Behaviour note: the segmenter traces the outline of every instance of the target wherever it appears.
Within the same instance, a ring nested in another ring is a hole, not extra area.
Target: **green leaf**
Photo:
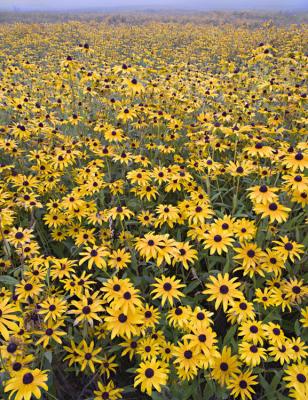
[[[269,392],[270,390],[270,386],[269,384],[262,375],[259,375],[259,380],[261,385],[265,392]]]
[[[283,374],[283,371],[275,371],[275,375],[273,379],[272,378],[271,387],[274,392],[275,391],[281,381],[281,378]]]
[[[200,285],[200,283],[197,279],[193,281],[182,291],[186,294],[190,293]]]
[[[157,392],[152,392],[152,395],[151,396],[153,400],[161,400],[163,399],[161,394],[160,394]]]
[[[19,281],[15,278],[11,276],[7,275],[4,275],[0,276],[0,282],[3,282],[1,283],[9,285],[13,286],[19,283]]]
[[[48,361],[50,365],[52,362],[52,352],[50,351],[48,351],[44,353],[44,355]]]
[[[126,369],[126,372],[131,373],[136,373],[136,368],[134,367],[132,368]]]
[[[215,393],[215,386],[212,384],[208,382],[205,387],[203,392],[203,396],[204,400],[209,400]]]
[[[228,331],[224,338],[223,342],[223,346],[225,346],[229,344],[230,344],[231,340],[234,336],[237,329],[237,328],[236,324],[235,326],[232,326]]]

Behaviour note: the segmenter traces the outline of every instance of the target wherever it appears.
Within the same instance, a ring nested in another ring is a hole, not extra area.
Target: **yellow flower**
[[[232,355],[230,347],[224,346],[221,353],[217,354],[214,360],[211,373],[212,377],[222,385],[227,384],[232,376],[240,371],[239,369],[240,363],[236,355]]]
[[[12,330],[16,330],[18,329],[18,325],[16,324],[20,321],[20,317],[17,314],[19,310],[19,308],[15,305],[10,303],[10,298],[8,297],[4,297],[4,298],[0,300],[0,333],[3,337],[5,340],[9,340],[10,333]]]
[[[33,238],[34,236],[31,229],[24,229],[20,228],[16,229],[17,228],[12,228],[9,235],[8,236],[8,241],[14,245],[16,247],[23,245],[30,242]]]
[[[177,280],[175,276],[170,277],[166,277],[163,275],[161,275],[161,278],[155,278],[157,283],[151,285],[155,287],[155,289],[151,291],[152,296],[154,293],[153,299],[160,298],[163,307],[167,301],[172,305],[174,304],[174,300],[186,296],[178,289],[180,289],[186,286],[180,283],[180,280]]]
[[[216,252],[220,255],[224,252],[228,252],[228,247],[226,246],[231,246],[234,240],[231,233],[222,229],[216,228],[218,227],[213,227],[213,228],[209,230],[209,233],[204,234],[204,248],[206,249],[210,248],[210,255],[212,255]]]
[[[84,257],[79,261],[79,265],[81,265],[87,261],[88,261],[88,269],[91,269],[94,264],[97,268],[101,269],[105,269],[107,267],[107,263],[106,259],[109,255],[109,251],[108,251],[106,246],[98,246],[94,245],[91,247],[85,247],[85,251],[81,252],[80,255]]]
[[[306,363],[301,363],[297,364],[288,365],[285,371],[285,375],[282,379],[288,383],[285,385],[289,388],[291,396],[296,399],[303,400],[307,398],[308,394],[308,367]]]
[[[140,363],[140,366],[136,369],[137,374],[134,380],[134,387],[141,385],[141,391],[147,393],[150,397],[154,387],[156,391],[161,392],[161,387],[167,384],[169,370],[167,366],[164,362],[160,361],[153,357],[151,360]]]
[[[116,309],[109,307],[111,308],[107,308],[107,315],[104,319],[107,328],[111,333],[111,339],[117,336],[121,336],[121,337],[130,339],[134,335],[138,334],[139,330],[139,324],[142,324],[142,319],[140,313],[136,309],[132,310],[133,309],[128,309],[127,313],[125,313],[120,309]]]
[[[45,330],[34,331],[35,334],[40,335],[40,338],[36,341],[36,345],[42,344],[45,349],[48,345],[49,345],[51,340],[53,340],[59,344],[62,344],[61,336],[65,336],[66,332],[60,329],[63,325],[62,321],[55,323],[51,321],[47,323],[46,328]]]
[[[300,259],[302,253],[304,253],[304,249],[303,251],[304,246],[303,245],[291,240],[289,240],[287,236],[283,236],[278,240],[272,242],[276,244],[276,246],[272,248],[281,254],[286,258],[290,258],[291,261],[294,262],[295,258]]]
[[[250,187],[248,190],[252,193],[249,193],[248,197],[254,202],[258,204],[265,204],[275,202],[278,200],[278,196],[274,193],[278,191],[278,188],[270,187],[269,187],[265,185],[260,185],[262,186],[256,186]]]
[[[161,227],[165,222],[171,229],[174,225],[174,224],[178,222],[179,218],[179,212],[178,208],[173,206],[169,204],[167,205],[161,204],[156,208],[156,212],[158,215],[155,221],[154,226],[157,227]]]
[[[128,252],[124,249],[117,249],[119,250],[114,250],[110,255],[108,261],[108,265],[112,268],[116,268],[120,269],[127,268],[129,263],[131,262],[131,256],[129,252]]]
[[[285,336],[283,331],[280,325],[272,322],[267,323],[269,324],[264,325],[264,330],[268,339],[271,344],[275,345],[279,345],[281,346],[285,341]]]
[[[303,327],[308,328],[308,306],[307,306],[301,310],[301,314],[302,318],[300,320],[301,324],[302,322]]]
[[[81,340],[80,344],[76,350],[76,361],[80,364],[81,368],[81,371],[85,370],[87,366],[89,367],[92,373],[95,373],[95,364],[101,364],[102,360],[98,357],[99,353],[103,350],[99,347],[100,348],[95,348],[95,346],[94,341],[91,341],[89,345],[87,344],[85,340]]]
[[[93,294],[95,295],[89,296],[82,296],[80,300],[72,300],[71,305],[77,309],[73,309],[68,312],[70,314],[75,314],[76,318],[73,325],[77,325],[81,322],[87,322],[92,327],[94,323],[94,320],[101,322],[102,318],[98,314],[104,311],[103,305],[104,301],[99,298],[97,293]]]
[[[112,382],[114,381],[110,381],[106,384],[101,383],[103,382],[98,382],[98,390],[94,390],[94,396],[95,394],[94,400],[102,400],[104,397],[110,400],[117,400],[122,398],[122,395],[123,389],[119,388],[116,388],[114,383]]]
[[[44,285],[39,283],[23,280],[17,285],[16,286],[16,293],[21,301],[26,301],[30,298],[34,299],[34,297],[38,296],[43,289]]]
[[[50,296],[40,303],[40,305],[39,314],[44,316],[44,322],[51,320],[55,321],[61,319],[63,315],[67,310],[68,306],[67,307],[67,302],[63,299],[56,297],[52,297]]]
[[[136,240],[136,244],[135,246],[140,255],[146,259],[146,261],[148,261],[152,258],[156,259],[159,253],[159,249],[164,246],[164,237],[161,235],[156,235],[152,232],[150,232],[146,234],[145,233],[144,238],[139,238]]]
[[[236,278],[229,279],[229,274],[227,273],[223,275],[220,272],[217,277],[211,276],[209,278],[211,283],[206,284],[206,289],[202,293],[209,295],[208,301],[215,301],[215,309],[218,309],[221,303],[222,303],[224,311],[226,311],[228,306],[233,299],[242,297],[242,293],[237,289],[240,285],[240,283],[236,282]]]
[[[237,261],[241,263],[243,268],[245,272],[249,272],[249,270],[253,270],[257,266],[260,261],[263,254],[262,250],[254,243],[246,243],[248,244],[243,244],[238,248],[234,248],[235,252],[237,253],[233,258]]]
[[[190,242],[180,242],[175,246],[179,249],[179,254],[175,255],[174,259],[173,260],[173,265],[179,262],[182,263],[183,267],[188,270],[189,268],[188,262],[189,263],[194,263],[194,260],[198,259],[198,252],[194,249],[192,247],[189,243]]]
[[[5,383],[4,392],[11,392],[10,397],[15,394],[15,400],[30,400],[33,395],[37,399],[41,398],[41,389],[48,390],[48,387],[46,383],[48,378],[46,372],[38,369],[30,370],[32,369],[25,368],[16,373],[9,379]]]
[[[253,367],[260,364],[262,360],[266,360],[267,359],[265,350],[261,347],[251,343],[247,342],[244,342],[239,345],[239,349],[240,359],[246,364],[250,367]]]
[[[256,204],[254,207],[255,212],[258,214],[262,214],[261,218],[263,219],[267,217],[269,217],[270,221],[270,223],[272,223],[276,221],[279,223],[285,222],[288,218],[288,215],[291,210],[290,208],[283,206],[277,202],[270,202],[272,203],[260,204]]]
[[[133,212],[126,207],[124,206],[113,207],[109,212],[109,217],[111,217],[114,221],[118,216],[122,222],[125,218],[130,219],[133,215],[134,217],[134,212]]]
[[[252,394],[256,393],[252,387],[253,385],[257,385],[257,375],[252,375],[252,372],[248,371],[245,372],[241,372],[240,374],[236,374],[231,377],[229,381],[227,386],[230,391],[231,389],[231,395],[236,396],[234,397],[239,397],[243,400],[248,399],[252,399]]]

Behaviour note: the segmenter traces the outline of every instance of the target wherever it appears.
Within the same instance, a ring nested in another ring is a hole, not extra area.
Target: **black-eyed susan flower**
[[[84,295],[78,300],[74,300],[70,303],[74,308],[67,312],[76,316],[74,321],[74,325],[79,325],[77,324],[82,323],[86,322],[93,327],[94,321],[102,322],[102,318],[98,315],[104,311],[104,306],[103,308],[104,301],[98,297],[98,293],[93,295]]]
[[[94,396],[95,394],[94,400],[102,400],[104,399],[117,400],[122,398],[122,394],[123,390],[122,388],[117,388],[114,383],[114,382],[110,380],[106,385],[99,381],[97,384],[98,388],[98,389],[93,391]]]
[[[177,366],[177,371],[180,376],[188,380],[192,379],[197,373],[199,368],[202,364],[205,357],[203,353],[201,353],[199,348],[195,346],[192,342],[188,341],[185,339],[183,343],[179,343],[174,349],[173,353],[175,357],[174,362]]]
[[[178,242],[176,246],[179,251],[179,253],[175,255],[173,260],[173,264],[180,262],[183,266],[185,269],[189,269],[189,263],[194,263],[194,262],[198,257],[198,252],[188,243],[190,242]]]
[[[249,342],[242,342],[239,346],[240,359],[249,367],[253,367],[260,364],[262,360],[266,360],[267,358],[265,349],[255,344],[253,344]]]
[[[140,255],[142,256],[148,261],[152,258],[157,258],[160,247],[163,247],[164,244],[163,239],[164,239],[162,235],[155,235],[154,233],[150,232],[146,234],[145,234],[143,238],[139,238],[136,240],[136,244],[135,246]]]
[[[213,361],[213,357],[217,354],[217,336],[210,326],[206,328],[200,325],[192,328],[192,332],[183,336],[183,341],[188,340],[192,345],[192,347],[196,347],[197,351],[205,355],[207,357],[201,361],[204,368],[208,368],[208,365]]]
[[[95,364],[101,364],[102,362],[101,358],[99,356],[102,350],[100,347],[96,348],[95,349],[95,345],[94,341],[91,341],[89,346],[85,340],[81,340],[80,344],[76,350],[76,362],[80,363],[81,371],[82,371],[89,367],[93,374],[95,371]]]
[[[261,321],[253,320],[249,320],[242,322],[240,326],[239,327],[239,336],[243,336],[243,340],[256,344],[261,343],[259,344],[263,345],[266,335],[266,332],[264,326]]]
[[[112,301],[110,305],[115,309],[119,309],[126,313],[130,310],[134,313],[138,307],[139,311],[142,306],[142,302],[140,297],[139,290],[134,288],[135,287],[131,287],[129,288],[128,288],[124,291],[120,293],[119,294],[114,301]]]
[[[8,237],[8,241],[14,245],[16,247],[23,245],[30,242],[33,238],[34,236],[31,229],[23,229],[19,227],[18,229],[14,228],[12,228]]]
[[[109,253],[108,249],[104,246],[98,246],[94,245],[91,247],[86,247],[84,251],[79,254],[84,257],[82,257],[79,262],[79,266],[86,262],[88,263],[88,268],[91,269],[94,265],[98,268],[103,269],[107,267],[107,263],[106,259],[109,255]]]
[[[75,268],[74,268],[77,264],[78,263],[74,260],[69,260],[66,258],[62,258],[58,259],[53,257],[52,261],[52,265],[50,271],[50,275],[52,279],[59,279],[68,278],[71,276],[71,272],[75,271]]]
[[[137,217],[141,224],[141,225],[146,227],[149,226],[153,225],[154,221],[155,221],[154,214],[149,211],[142,211]]]
[[[101,375],[105,375],[107,378],[108,379],[110,378],[111,374],[116,372],[116,367],[117,369],[118,365],[116,362],[114,362],[116,358],[116,355],[109,356],[106,354],[102,356],[101,361],[100,371]]]
[[[62,318],[63,314],[67,311],[68,305],[67,307],[67,303],[64,299],[56,297],[52,297],[50,296],[40,303],[40,305],[39,314],[43,316],[44,320],[45,323],[49,320],[51,320],[56,321]]]
[[[285,341],[285,335],[280,325],[272,322],[268,322],[270,323],[264,325],[264,330],[266,334],[267,338],[270,343],[274,345],[281,346]]]
[[[290,340],[293,352],[292,360],[299,362],[303,359],[305,359],[308,353],[308,351],[307,353],[308,348],[305,343],[305,342],[302,341],[300,337],[294,338],[296,337],[292,337]]]
[[[220,353],[216,355],[213,361],[213,364],[211,372],[211,376],[218,382],[222,385],[224,385],[228,383],[230,379],[235,373],[239,373],[240,371],[239,367],[240,365],[237,355],[232,355],[231,348],[225,346]]]
[[[66,355],[63,359],[63,361],[64,361],[68,360],[68,365],[70,366],[77,362],[79,355],[77,352],[77,349],[82,347],[83,344],[80,342],[77,346],[76,343],[72,340],[70,340],[70,346],[63,346],[63,347],[67,354]]]
[[[285,258],[290,258],[291,261],[294,262],[296,258],[299,259],[301,258],[301,254],[305,251],[303,249],[303,245],[291,240],[289,240],[287,236],[283,236],[278,240],[272,242],[276,244],[277,245],[272,248],[277,251],[281,254],[285,256]]]
[[[257,375],[251,375],[253,374],[249,370],[245,372],[241,372],[240,374],[234,374],[230,379],[227,386],[233,396],[242,398],[241,399],[241,400],[250,399],[252,399],[252,394],[255,394],[255,389],[254,391],[253,386],[258,384],[257,379],[256,381]]]
[[[156,334],[157,338],[158,339],[160,348],[159,349],[159,354],[163,361],[165,362],[169,362],[172,358],[173,356],[174,344],[161,338],[158,334]]]
[[[308,157],[306,153],[307,152],[303,152],[299,151],[295,152],[288,155],[284,158],[283,163],[286,167],[292,169],[294,172],[298,170],[303,171],[308,165]]]
[[[211,255],[217,252],[220,256],[223,252],[228,252],[228,247],[226,246],[231,246],[234,239],[230,236],[232,236],[232,233],[224,230],[221,228],[222,229],[216,228],[214,226],[214,228],[204,235],[204,248],[206,249],[210,249],[210,253]]]
[[[203,291],[204,294],[209,295],[208,301],[215,301],[215,309],[219,309],[221,303],[225,312],[229,304],[235,298],[239,298],[242,296],[241,292],[237,289],[240,285],[236,278],[229,278],[229,274],[227,273],[223,275],[220,272],[217,277],[210,276],[211,283],[206,284],[206,290]]]
[[[155,220],[154,225],[156,227],[160,227],[165,223],[171,228],[173,227],[175,223],[179,220],[179,212],[178,208],[173,206],[170,204],[161,204],[156,208],[156,212],[157,216]]]
[[[109,216],[113,219],[115,220],[118,217],[122,222],[126,217],[126,219],[130,219],[134,214],[134,212],[124,206],[113,207],[109,212]]]
[[[62,344],[62,339],[60,338],[66,335],[65,331],[63,331],[63,322],[61,321],[54,323],[53,321],[49,321],[46,325],[43,330],[34,331],[34,334],[39,335],[39,337],[37,341],[36,340],[36,345],[40,345],[40,344],[45,348],[49,345],[51,341],[54,341],[59,344]]]
[[[252,302],[248,302],[245,298],[241,298],[239,299],[235,299],[231,302],[230,307],[227,312],[227,319],[233,324],[237,322],[238,323],[242,323],[240,322],[245,321],[248,319],[254,319],[255,317],[255,313],[254,306]]]
[[[139,309],[143,319],[143,327],[144,329],[153,328],[157,325],[160,319],[160,314],[159,310],[155,307],[148,304],[143,304]]]
[[[279,189],[274,187],[269,187],[265,185],[260,185],[262,186],[254,186],[249,188],[250,194],[249,192],[248,196],[254,203],[259,204],[263,204],[276,202],[278,200],[278,196],[276,193]]]
[[[20,320],[20,316],[17,315],[19,308],[15,305],[10,303],[10,299],[9,297],[5,297],[1,299],[0,300],[0,332],[2,337],[6,340],[8,340],[10,335],[10,331],[17,329],[18,329],[18,325],[17,324]]]
[[[285,370],[285,375],[282,379],[287,382],[286,386],[289,388],[291,397],[297,399],[297,398],[301,400],[307,398],[308,390],[308,369],[307,364],[303,363],[295,364],[290,365],[289,364]]]
[[[112,268],[116,268],[120,270],[124,268],[127,268],[129,263],[131,262],[131,254],[127,251],[124,249],[118,249],[110,253],[108,261],[108,265]]]
[[[4,392],[11,392],[10,396],[14,394],[16,400],[30,400],[33,394],[38,400],[41,396],[41,390],[48,390],[48,387],[46,383],[48,378],[46,371],[41,371],[40,369],[36,369],[32,370],[28,368],[25,368],[15,373],[11,378],[6,381],[4,388]]]
[[[273,357],[274,361],[279,361],[281,365],[285,365],[283,364],[285,363],[289,364],[293,356],[292,347],[290,341],[286,339],[283,339],[279,342],[276,340],[273,345],[268,348],[268,354]],[[270,337],[271,342],[273,342],[273,339],[272,341]]]
[[[165,363],[153,357],[151,360],[140,363],[140,366],[136,369],[137,374],[134,380],[134,387],[141,385],[141,391],[146,393],[151,396],[154,387],[155,391],[161,392],[161,387],[166,385],[168,379],[169,369]]]
[[[156,282],[152,286],[156,287],[151,292],[153,299],[161,298],[162,307],[168,301],[169,305],[173,305],[175,300],[179,300],[180,298],[186,296],[178,289],[180,289],[186,286],[180,283],[180,280],[177,280],[175,276],[169,277],[164,276],[166,275],[161,275],[161,278],[155,278]]]
[[[140,356],[141,360],[149,360],[158,356],[159,352],[159,342],[155,339],[151,337],[145,337],[147,338],[143,338],[138,341],[138,346],[136,352],[139,356]]]
[[[258,303],[262,304],[265,310],[269,307],[273,306],[275,304],[273,298],[273,289],[271,288],[265,288],[262,290],[261,288],[257,288],[255,292],[255,297],[254,301]]]
[[[263,252],[261,259],[261,265],[263,270],[269,273],[274,273],[275,276],[280,276],[282,272],[282,271],[285,267],[285,259],[283,255],[279,252],[274,250],[269,249],[265,249],[267,250]]]
[[[142,324],[142,319],[139,311],[135,309],[133,310],[128,310],[126,314],[120,309],[116,309],[109,307],[111,308],[107,308],[107,315],[104,319],[107,328],[111,333],[111,338],[119,336],[130,339],[134,335],[138,334],[139,330],[139,324]]]
[[[16,293],[19,297],[19,299],[23,301],[27,301],[30,298],[34,299],[34,297],[39,295],[39,294],[43,289],[43,284],[38,283],[36,282],[32,282],[24,280],[23,280],[19,283],[21,284],[16,285]]]
[[[26,354],[28,355],[22,354],[20,355],[18,355],[11,360],[11,363],[8,363],[8,369],[11,375],[26,368],[29,368],[31,363],[34,359],[34,356],[31,354]]]
[[[263,254],[262,250],[254,243],[246,243],[248,244],[243,243],[240,247],[234,249],[237,254],[233,257],[236,261],[241,263],[244,270],[248,273],[256,267],[261,260],[261,257]]]
[[[261,218],[265,218],[269,217],[270,222],[272,223],[276,221],[279,223],[285,222],[288,218],[289,212],[292,210],[289,208],[284,206],[277,202],[269,202],[271,203],[262,204],[258,204],[254,206],[254,209],[257,214],[261,214]]]
[[[166,318],[169,324],[172,326],[182,329],[188,328],[190,319],[191,317],[191,310],[189,306],[184,306],[180,305],[178,306],[173,308],[169,311],[168,312]]]
[[[108,301],[109,302],[116,300],[118,298],[123,295],[123,293],[129,289],[133,288],[132,284],[128,278],[124,279],[121,279],[116,276],[113,276],[113,277],[105,281],[101,290],[104,294],[104,299]]]
[[[122,356],[128,355],[131,361],[136,353],[138,345],[138,341],[136,339],[132,338],[129,339],[127,339],[119,345],[123,348],[123,349],[121,353]]]
[[[204,223],[206,219],[210,218],[213,214],[213,212],[210,207],[206,204],[191,204],[190,208],[187,210],[187,214],[189,223],[193,223],[195,224],[200,223]]]

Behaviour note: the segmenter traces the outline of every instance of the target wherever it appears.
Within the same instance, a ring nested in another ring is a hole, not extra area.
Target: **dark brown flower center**
[[[151,368],[147,368],[145,371],[145,376],[150,379],[151,378],[154,376],[154,370]]]
[[[32,374],[33,373],[26,373],[25,375],[24,373],[23,380],[23,384],[31,384],[33,382],[34,378]]]
[[[229,289],[227,285],[221,285],[220,288],[220,293],[223,294],[227,294],[229,291]]]

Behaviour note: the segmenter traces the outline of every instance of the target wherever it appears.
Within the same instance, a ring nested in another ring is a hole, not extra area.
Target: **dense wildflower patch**
[[[114,24],[96,20],[41,24],[9,24],[0,26],[0,285],[0,393],[4,399],[28,400],[32,398],[77,399],[267,399],[308,399],[307,332],[308,324],[306,230],[308,177],[306,56],[304,46],[307,35],[306,25],[227,23],[203,23],[201,17],[190,16],[185,23],[179,16],[169,20],[150,19],[141,24],[127,22]]]

